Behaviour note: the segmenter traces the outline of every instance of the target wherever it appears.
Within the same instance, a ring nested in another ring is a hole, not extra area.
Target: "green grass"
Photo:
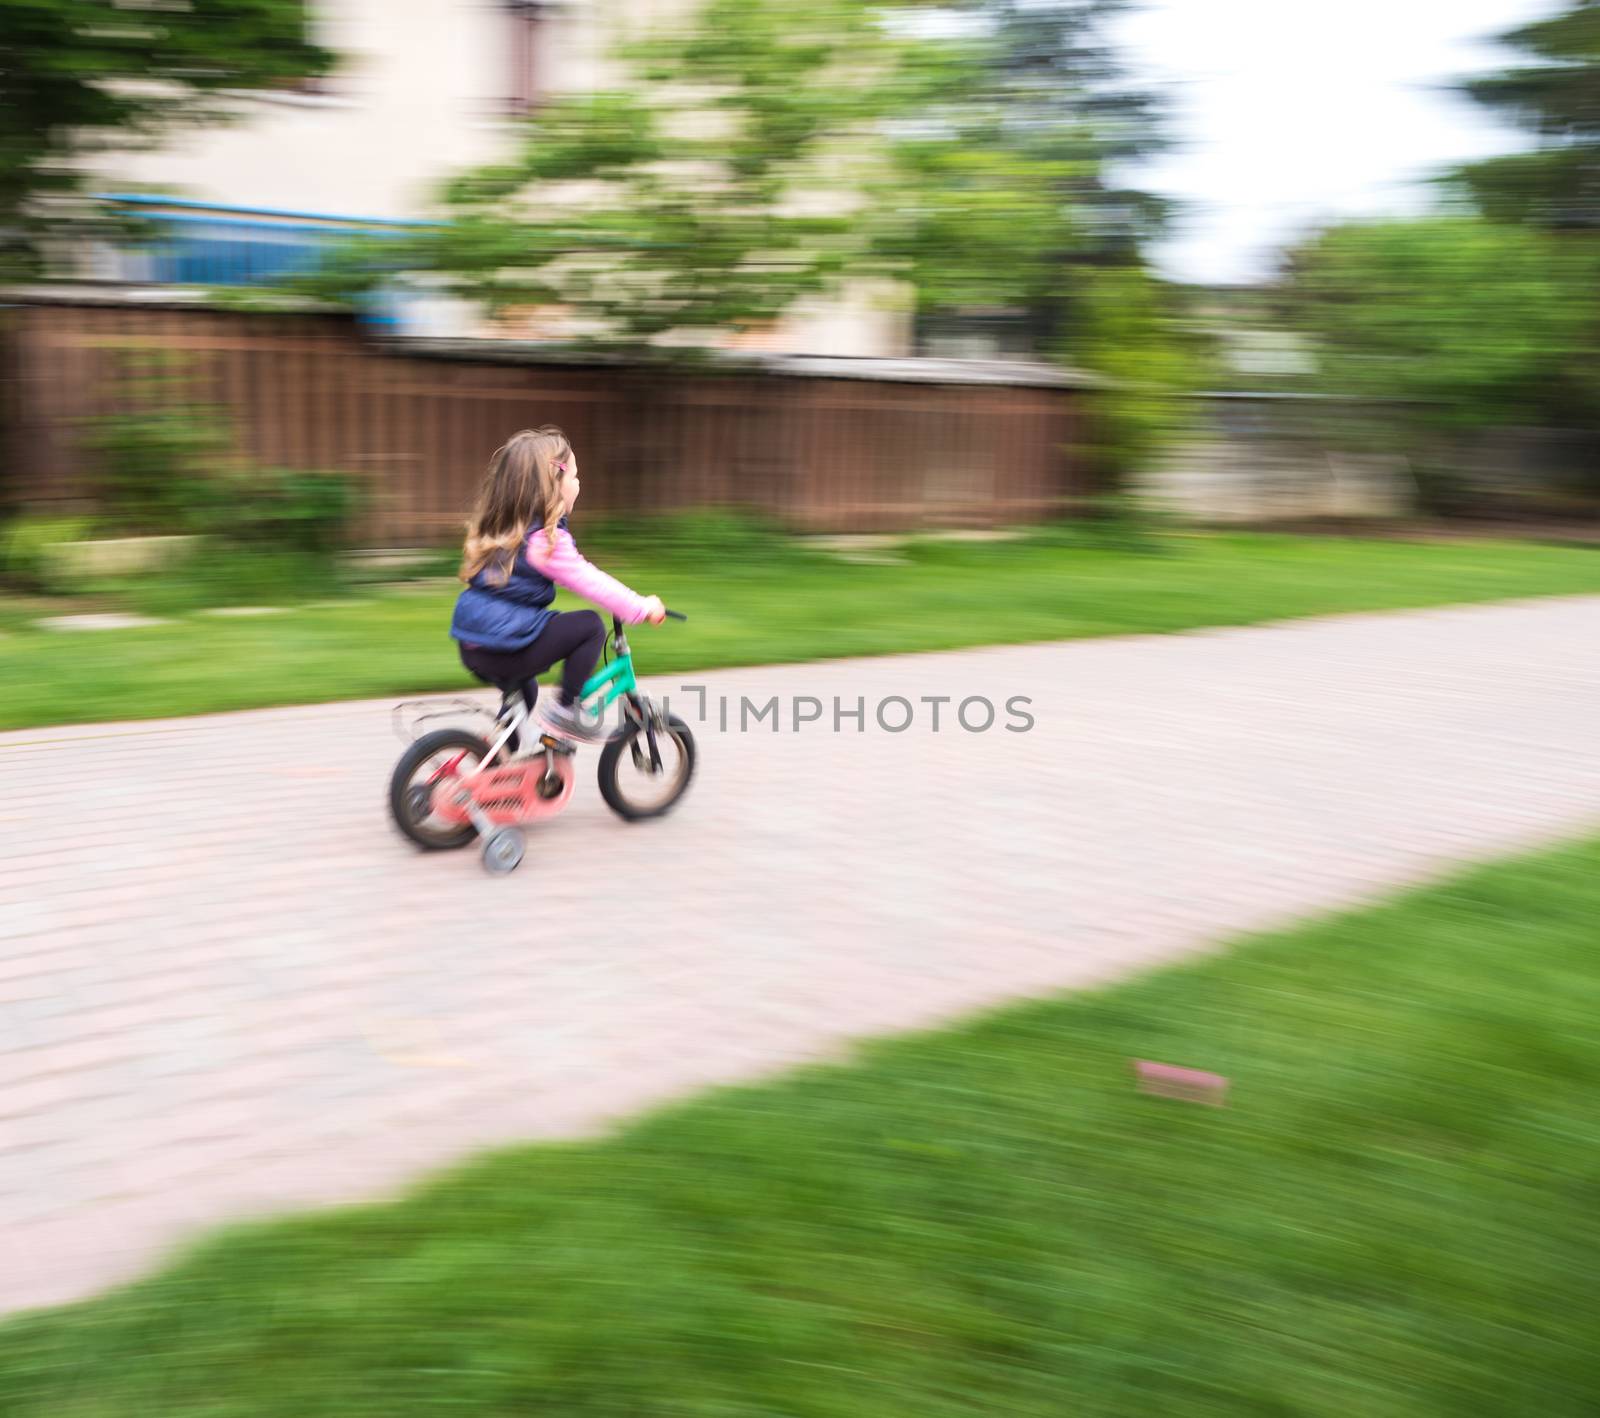
[[[914,543],[904,565],[856,565],[793,546],[759,559],[696,557],[676,551],[597,558],[631,583],[690,613],[690,623],[640,632],[633,641],[642,674],[675,673],[715,667],[1251,623],[1280,618],[1551,594],[1600,592],[1600,553],[1590,549],[1500,542],[1413,543],[1258,535],[1169,536],[1151,543],[1165,555],[1102,547],[1070,532],[1007,544]],[[460,688],[471,683],[446,635],[454,586],[443,584],[404,593],[387,592],[339,606],[250,621],[190,616],[163,628],[64,635],[29,630],[26,614],[0,609],[0,674],[6,686],[0,728],[168,715]]]
[[[578,1418],[988,1418],[992,1415],[1314,1418],[1592,1418],[1600,1399],[1600,1033],[1593,1028],[1595,920],[1600,919],[1600,841],[1492,867],[1381,906],[1243,943],[1232,952],[1107,990],[1000,1012],[963,1028],[867,1045],[853,1062],[667,1109],[599,1143],[512,1149],[449,1173],[398,1202],[324,1213],[223,1234],[153,1279],[84,1305],[17,1319],[0,1329],[0,1409],[11,1418],[479,1415]],[[1225,1111],[1144,1097],[1131,1086],[1129,1060],[1144,1057],[1215,1069],[1234,1080]]]

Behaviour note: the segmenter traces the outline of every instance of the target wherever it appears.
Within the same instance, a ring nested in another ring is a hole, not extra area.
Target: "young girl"
[[[662,622],[666,615],[659,597],[642,597],[581,557],[566,526],[579,493],[578,462],[566,437],[554,426],[515,433],[493,456],[468,527],[460,576],[468,585],[458,597],[450,631],[467,669],[486,682],[517,682],[531,711],[537,695],[536,676],[565,660],[557,704],[545,707],[542,717],[553,732],[589,741],[602,736],[602,728],[584,722],[577,708],[582,686],[593,672],[604,644],[605,624],[593,610],[557,612],[549,608],[560,585],[601,606],[629,624]]]

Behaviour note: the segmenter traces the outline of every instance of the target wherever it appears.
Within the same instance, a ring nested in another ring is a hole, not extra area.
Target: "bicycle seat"
[[[526,681],[502,677],[491,677],[472,669],[473,676],[481,682],[492,686],[500,691],[502,696],[502,707],[507,702],[519,697],[523,699],[527,707],[531,711],[536,700],[538,687],[536,680],[530,679]]]
[[[469,668],[470,672],[481,682],[492,686],[500,690],[504,694],[510,694],[521,693],[523,686],[523,682],[514,678],[490,676]]]

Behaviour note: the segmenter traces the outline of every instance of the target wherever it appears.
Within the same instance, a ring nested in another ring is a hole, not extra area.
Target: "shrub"
[[[22,588],[50,592],[65,592],[74,588],[61,577],[50,554],[50,548],[87,539],[94,532],[94,522],[87,517],[44,514],[23,514],[12,519],[0,535],[0,571],[8,581]]]

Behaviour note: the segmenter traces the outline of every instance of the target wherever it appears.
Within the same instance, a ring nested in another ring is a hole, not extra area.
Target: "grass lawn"
[[[1140,632],[1164,632],[1322,614],[1551,594],[1600,592],[1600,550],[1502,542],[1415,543],[1239,534],[1164,537],[1156,554],[1096,547],[1057,533],[1015,543],[913,543],[903,565],[860,565],[794,546],[757,559],[710,559],[670,553],[602,558],[623,578],[690,614],[690,622],[639,633],[633,644],[643,673]],[[330,607],[300,607],[282,615],[241,620],[189,615],[166,626],[62,635],[29,628],[40,603],[0,609],[0,728],[137,718],[461,688],[473,683],[460,666],[447,630],[454,585],[423,585]],[[78,609],[69,600],[51,607],[56,614]]]
[[[164,1273],[105,1299],[0,1326],[0,1409],[11,1418],[478,1415],[631,1418],[991,1418],[995,1415],[1268,1418],[1591,1418],[1600,1408],[1600,1042],[1594,1025],[1600,841],[1478,871],[1379,907],[1245,942],[1229,953],[1100,992],[1012,1009],[957,1029],[868,1045],[853,1062],[665,1110],[600,1143],[511,1149],[441,1177],[397,1203],[336,1211],[223,1234]],[[1226,1110],[1145,1098],[1129,1082],[1131,1057],[1217,1069],[1235,1084]]]

